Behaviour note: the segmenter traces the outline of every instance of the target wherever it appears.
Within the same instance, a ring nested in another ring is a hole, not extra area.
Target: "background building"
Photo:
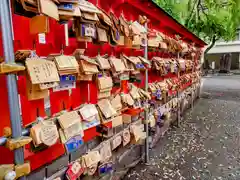
[[[223,54],[227,53],[231,53],[231,70],[238,69],[240,69],[240,28],[239,28],[236,35],[236,39],[234,41],[224,42],[223,40],[219,40],[214,47],[210,50],[205,58],[208,60],[210,65],[212,61],[215,61],[215,69],[219,69],[220,67],[220,60]]]

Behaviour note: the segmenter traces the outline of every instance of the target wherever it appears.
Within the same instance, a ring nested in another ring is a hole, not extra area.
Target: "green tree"
[[[212,48],[217,40],[221,39],[227,41],[235,39],[237,30],[240,26],[240,0],[155,0],[156,3],[173,17],[198,36],[204,40],[209,43],[209,45],[205,52],[205,54]]]

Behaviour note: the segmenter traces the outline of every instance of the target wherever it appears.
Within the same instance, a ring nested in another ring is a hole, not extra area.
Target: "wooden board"
[[[37,84],[51,82],[56,82],[60,81],[57,69],[55,63],[50,61],[38,58],[29,58],[26,60],[26,64],[27,68],[32,84]]]
[[[51,0],[39,0],[41,13],[48,16],[53,18],[57,20],[59,20],[58,8],[56,4]]]

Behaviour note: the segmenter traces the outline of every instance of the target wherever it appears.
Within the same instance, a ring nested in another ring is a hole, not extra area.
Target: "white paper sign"
[[[69,39],[68,28],[68,24],[64,24],[65,40],[65,45],[68,46],[69,46]]]
[[[62,91],[76,88],[76,81],[69,81],[65,83],[59,82],[61,83],[57,86],[53,88],[53,92],[60,91]]]
[[[46,38],[45,33],[40,33],[39,35],[38,33],[39,40],[39,44],[46,44]]]
[[[215,69],[215,61],[213,61],[212,64],[212,69]]]

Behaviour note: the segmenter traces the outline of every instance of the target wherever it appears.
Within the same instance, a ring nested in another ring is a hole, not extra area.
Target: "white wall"
[[[209,54],[224,53],[229,53],[240,52],[240,41],[238,40],[239,41],[225,42],[220,42],[216,43],[216,45],[207,53]]]

